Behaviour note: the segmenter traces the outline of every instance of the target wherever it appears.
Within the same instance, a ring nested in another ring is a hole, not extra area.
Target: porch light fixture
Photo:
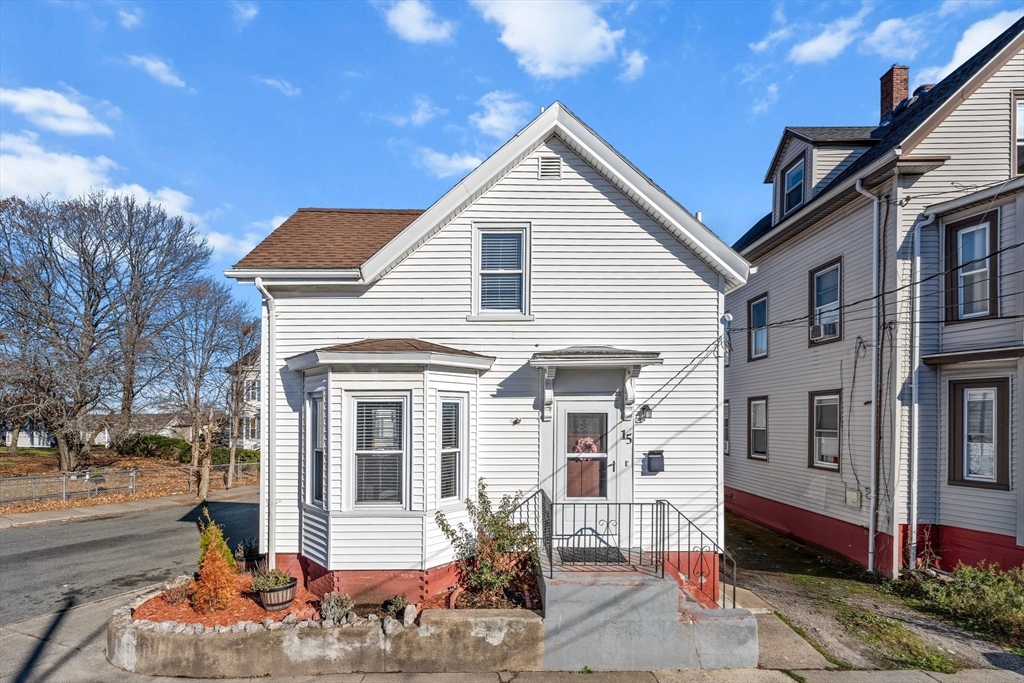
[[[638,424],[644,422],[652,417],[653,411],[649,404],[644,404],[637,410],[637,414],[635,419]]]

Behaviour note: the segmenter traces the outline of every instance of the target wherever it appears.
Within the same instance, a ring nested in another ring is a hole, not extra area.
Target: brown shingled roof
[[[397,339],[367,339],[355,342],[340,344],[318,349],[319,351],[340,352],[428,352],[484,358],[490,357],[472,352],[411,338],[401,338]]]
[[[236,264],[235,268],[358,268],[422,214],[423,210],[393,209],[340,209],[304,208],[298,210]]]

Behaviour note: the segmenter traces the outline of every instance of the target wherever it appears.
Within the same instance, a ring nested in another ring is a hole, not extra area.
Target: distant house
[[[126,428],[120,415],[94,415],[94,425],[88,434],[82,438],[91,439],[90,444],[109,448],[113,447],[117,435],[129,432],[142,435],[156,435],[168,437],[175,436],[175,426],[179,421],[177,415],[173,413],[141,413],[132,415],[130,428]]]
[[[747,280],[748,264],[560,103],[553,104],[427,210],[300,209],[228,272],[229,277],[255,285],[263,295],[262,379],[264,410],[261,542],[277,566],[302,575],[313,591],[344,590],[362,602],[405,592],[413,602],[454,585],[454,551],[433,520],[439,509],[454,523],[467,521],[464,502],[482,477],[494,497],[517,492],[554,503],[553,561],[617,562],[651,550],[653,509],[677,510],[707,534],[705,544],[689,547],[676,535],[662,548],[680,562],[713,555],[707,577],[684,567],[689,580],[717,587],[717,545],[723,543],[722,472],[722,353],[724,296]]]
[[[21,448],[56,448],[56,438],[42,425],[30,420],[23,424],[18,431],[16,447]],[[11,445],[15,430],[13,424],[0,422],[0,443],[7,447]]]
[[[735,513],[850,557],[888,575],[934,558],[942,568],[985,560],[1007,567],[1024,564],[1024,410],[1021,406],[1024,361],[1024,20],[1019,21],[936,85],[909,90],[908,68],[896,65],[881,78],[881,118],[879,126],[786,127],[764,180],[774,188],[772,210],[733,246],[757,269],[745,287],[726,296],[726,307],[732,317],[731,355],[726,374],[729,426],[726,466],[726,504]]]
[[[237,362],[232,364],[228,369],[229,375],[242,374],[242,408],[240,412],[239,439],[239,447],[252,450],[259,450],[261,439],[260,435],[261,419],[261,380],[260,371],[261,347],[258,345]],[[230,434],[230,426],[226,435]]]

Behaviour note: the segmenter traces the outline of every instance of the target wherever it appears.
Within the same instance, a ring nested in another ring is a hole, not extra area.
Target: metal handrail
[[[717,604],[719,600],[719,595],[712,595],[703,588],[707,574],[703,559],[703,552],[713,552],[719,556],[719,566],[717,567],[719,575],[728,578],[730,574],[728,567],[731,562],[731,589],[732,607],[736,608],[737,566],[736,559],[702,530],[672,503],[662,499],[657,502],[665,507],[666,515],[666,536],[670,537],[673,518],[671,513],[675,514],[677,537],[681,540],[682,523],[686,522],[687,534],[687,553],[697,551],[700,555],[698,573],[698,580],[695,584],[698,590]],[[692,567],[687,567],[685,572],[677,566],[681,572],[690,575]],[[694,544],[695,537],[698,543]]]

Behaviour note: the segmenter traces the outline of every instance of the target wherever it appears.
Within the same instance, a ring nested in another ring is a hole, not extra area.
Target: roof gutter
[[[879,235],[880,231],[879,216],[880,197],[863,188],[863,178],[857,178],[855,185],[856,192],[872,199],[873,236],[872,243],[872,271],[873,275],[872,288],[872,383],[874,390],[870,420],[871,447],[870,466],[869,522],[868,572],[875,572],[877,508],[878,478],[878,415],[879,371],[879,280]]]
[[[257,280],[266,281],[276,286],[302,286],[351,284],[363,284],[361,269],[317,269],[295,268],[271,268],[265,269],[243,268],[236,268],[224,271],[225,276],[235,280],[240,284],[254,284]]]
[[[254,278],[254,284],[261,294],[267,309],[268,330],[267,343],[267,364],[260,371],[266,370],[267,374],[263,382],[267,403],[265,432],[267,436],[266,460],[267,464],[267,541],[266,546],[268,569],[274,569],[276,565],[276,417],[276,387],[274,379],[274,369],[276,358],[276,303],[272,295],[264,286],[262,278],[258,276]]]

